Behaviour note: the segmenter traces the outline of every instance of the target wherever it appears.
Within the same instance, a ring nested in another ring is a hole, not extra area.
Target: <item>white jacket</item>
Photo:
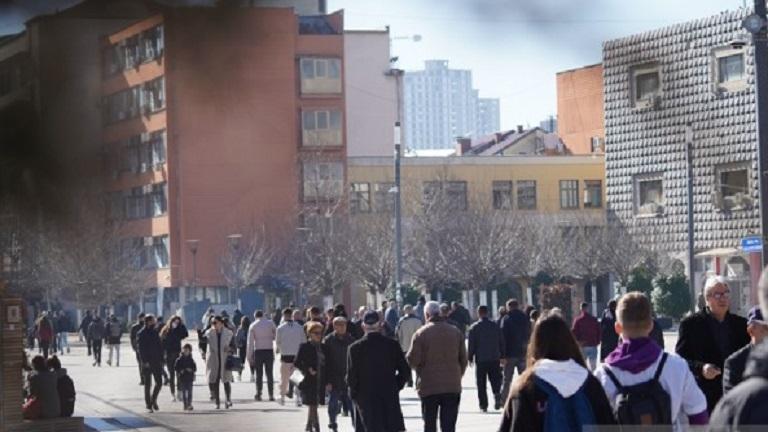
[[[303,326],[293,321],[284,321],[277,329],[276,343],[277,353],[283,356],[296,356],[299,350],[299,346],[307,340],[303,327]]]
[[[276,329],[274,323],[269,318],[259,318],[249,327],[247,343],[247,353],[250,360],[255,350],[273,350],[273,343],[276,337]]]

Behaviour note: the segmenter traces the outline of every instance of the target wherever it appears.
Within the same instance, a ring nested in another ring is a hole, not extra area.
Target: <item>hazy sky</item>
[[[422,69],[426,59],[447,59],[450,67],[473,70],[474,87],[480,90],[480,97],[497,97],[501,99],[501,128],[512,128],[519,124],[538,125],[539,121],[556,112],[555,74],[560,71],[600,62],[602,41],[718,13],[743,6],[742,0],[430,0],[329,0],[329,10],[345,9],[345,26],[350,29],[381,28],[389,24],[393,37],[420,34],[422,41],[393,40],[392,53],[400,58],[399,66],[405,70]]]

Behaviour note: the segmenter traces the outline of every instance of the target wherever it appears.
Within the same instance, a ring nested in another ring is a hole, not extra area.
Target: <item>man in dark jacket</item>
[[[106,334],[106,328],[104,322],[99,315],[95,315],[90,325],[89,325],[87,334],[91,344],[94,360],[93,366],[101,366],[101,360],[102,344]]]
[[[410,370],[405,358],[397,341],[383,336],[380,329],[381,321],[377,312],[368,310],[363,317],[363,326],[365,336],[351,345],[348,351],[348,361],[347,380],[350,396],[355,405],[355,432],[399,432],[405,430],[404,420],[399,399],[399,391],[405,386]]]
[[[525,369],[526,353],[530,332],[531,323],[529,318],[520,310],[519,303],[516,299],[510,299],[506,304],[507,314],[502,321],[501,327],[504,338],[505,351],[503,356],[504,374],[504,379],[502,389],[502,399],[505,399],[509,393],[510,385],[516,368],[520,375]]]
[[[144,321],[145,315],[143,312],[138,314],[137,321],[131,326],[130,331],[130,341],[132,348],[135,353],[136,358],[139,371],[140,379],[140,385],[144,386],[144,376],[142,370],[142,365],[138,349],[138,344],[137,337],[138,333],[142,330],[144,326]]]
[[[720,276],[709,277],[705,285],[704,294],[707,306],[704,310],[688,316],[681,321],[676,349],[677,354],[686,359],[696,379],[697,383],[706,396],[708,412],[711,413],[717,403],[722,396],[722,371],[725,359],[749,342],[749,337],[746,330],[746,319],[730,313],[730,290],[724,278]]]
[[[88,337],[88,330],[91,323],[93,321],[93,317],[90,310],[86,310],[85,315],[82,319],[78,330],[86,340],[87,348],[87,355],[90,356],[92,355],[92,348],[90,339]]]
[[[351,412],[351,403],[347,390],[346,381],[348,348],[355,341],[347,331],[347,319],[341,316],[336,316],[332,322],[333,332],[325,337],[323,343],[323,350],[325,357],[325,372],[324,377],[326,386],[326,390],[329,394],[328,407],[328,412],[330,423],[328,428],[335,432],[338,428],[336,420],[342,409],[347,413]]]
[[[451,307],[451,311],[448,317],[459,325],[457,326],[464,336],[465,335],[468,327],[471,323],[471,317],[469,312],[463,305],[458,302],[452,302]]]
[[[145,315],[144,328],[137,333],[137,346],[142,368],[142,372],[144,376],[144,391],[146,408],[150,413],[158,410],[157,399],[162,386],[163,358],[163,347],[157,330],[154,315]],[[150,395],[150,388],[153,378],[155,383],[154,388]]]
[[[744,374],[744,380],[727,393],[720,401],[711,416],[710,421],[710,431],[716,432],[742,430],[763,430],[768,423],[768,374],[768,341],[765,340],[752,348]],[[758,285],[758,296],[762,310],[768,310],[768,271],[764,270]],[[746,429],[751,426],[755,429]]]
[[[480,408],[483,412],[487,412],[488,400],[486,389],[486,380],[490,381],[495,401],[494,409],[499,410],[503,403],[501,392],[502,377],[500,363],[502,355],[505,351],[504,346],[504,340],[501,330],[497,324],[488,318],[488,306],[478,306],[477,312],[480,319],[470,327],[468,338],[468,359],[470,364],[475,363],[475,370]]]
[[[751,339],[750,343],[746,345],[728,357],[725,361],[723,372],[723,393],[726,394],[734,387],[743,381],[743,377],[748,359],[754,346],[762,342],[768,333],[768,324],[763,319],[760,307],[753,307],[749,312],[747,318],[747,330]]]
[[[603,312],[600,322],[601,332],[600,355],[601,363],[618,346],[618,335],[615,330],[615,317],[617,302],[617,300],[613,299],[608,302],[608,307]]]

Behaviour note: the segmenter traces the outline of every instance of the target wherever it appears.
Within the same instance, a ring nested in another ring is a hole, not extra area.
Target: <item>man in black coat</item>
[[[511,299],[506,303],[507,314],[502,321],[501,328],[505,343],[503,380],[502,393],[502,400],[507,398],[515,369],[517,369],[517,374],[522,374],[525,369],[526,355],[527,347],[530,335],[530,330],[531,324],[530,319],[524,312],[520,310],[519,302],[515,299]]]
[[[150,314],[145,316],[144,328],[138,332],[137,339],[137,343],[144,379],[144,389],[146,408],[150,413],[158,410],[157,399],[162,386],[163,358],[163,350],[162,343],[157,330],[154,316]],[[154,388],[150,395],[150,388],[153,377],[155,382]]]
[[[768,341],[765,340],[752,348],[744,374],[744,380],[730,391],[721,399],[710,418],[710,431],[716,432],[742,430],[764,430],[768,422],[768,370]],[[764,270],[758,286],[758,295],[762,310],[768,310],[768,271]]]
[[[704,310],[688,316],[681,321],[676,349],[677,354],[686,359],[696,379],[697,383],[706,396],[708,413],[711,413],[723,393],[722,384],[722,371],[725,359],[749,342],[749,337],[746,330],[746,319],[730,313],[730,290],[724,278],[719,275],[708,279],[705,285],[704,294],[707,306]]]
[[[723,393],[726,394],[734,387],[743,381],[744,372],[753,347],[763,341],[768,332],[768,324],[763,319],[760,307],[753,307],[749,312],[747,318],[747,331],[751,339],[750,343],[746,345],[728,357],[725,361],[723,373]]]
[[[338,428],[336,420],[342,409],[346,413],[353,412],[347,389],[346,381],[348,348],[354,341],[353,337],[347,332],[347,319],[342,316],[336,316],[332,322],[333,332],[325,337],[323,343],[323,351],[325,358],[325,372],[324,377],[326,386],[326,390],[329,394],[328,407],[328,412],[330,423],[328,428],[335,432]]]
[[[380,334],[380,321],[378,313],[374,311],[367,311],[363,319],[363,326],[365,336],[351,345],[348,352],[347,386],[356,409],[355,420],[355,432],[399,432],[405,430],[404,420],[399,399],[399,392],[406,384],[410,371],[409,367],[398,342]]]
[[[618,339],[619,337],[615,330],[617,300],[613,299],[608,302],[608,307],[604,310],[600,321],[601,333],[600,357],[602,363],[606,358],[618,345]]]
[[[502,375],[500,365],[502,355],[505,351],[504,340],[501,330],[497,324],[488,318],[488,306],[478,306],[477,311],[479,320],[470,327],[468,337],[468,359],[470,364],[474,361],[479,401],[481,411],[487,412],[488,406],[488,399],[486,389],[486,380],[490,381],[492,390],[495,400],[495,410],[500,409],[504,401],[501,393]]]
[[[93,320],[93,317],[90,310],[86,310],[85,315],[82,320],[78,329],[82,335],[86,339],[87,349],[87,355],[90,356],[92,355],[92,350],[91,341],[88,335],[88,330]]]
[[[140,385],[144,386],[144,375],[142,369],[142,363],[139,354],[137,337],[138,333],[142,330],[144,326],[144,321],[145,315],[143,312],[138,314],[137,321],[131,326],[130,331],[130,342],[133,350],[134,350],[136,358],[139,371],[140,379]]]

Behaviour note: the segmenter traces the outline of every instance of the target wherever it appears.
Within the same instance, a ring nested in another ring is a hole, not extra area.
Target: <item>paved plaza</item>
[[[204,375],[204,364],[196,350],[194,355],[197,362],[198,372],[194,392],[194,412],[183,412],[181,402],[172,402],[168,388],[164,386],[159,398],[160,411],[152,414],[147,414],[144,408],[143,387],[139,386],[136,360],[128,343],[122,344],[120,368],[106,365],[107,349],[103,350],[103,367],[93,367],[91,358],[87,357],[84,343],[75,343],[70,354],[62,356],[61,360],[75,383],[77,392],[76,415],[85,417],[87,430],[108,432],[131,431],[152,432],[169,431],[173,432],[248,431],[304,431],[306,408],[297,408],[291,403],[281,406],[275,402],[254,402],[255,384],[250,382],[249,371],[244,373],[243,382],[234,382],[233,387],[234,408],[217,410],[208,399],[208,390]],[[477,395],[474,380],[474,370],[470,368],[464,376],[462,398],[457,430],[464,431],[493,431],[498,428],[501,416],[499,412],[482,413],[478,408]],[[401,401],[408,431],[423,431],[419,400],[414,389],[406,388],[401,393]],[[340,418],[339,431],[346,432],[353,430],[349,418]],[[676,335],[668,332],[665,336],[667,349],[673,348]],[[327,413],[323,407],[321,411],[321,430],[327,430]],[[275,378],[280,377],[276,366]]]

